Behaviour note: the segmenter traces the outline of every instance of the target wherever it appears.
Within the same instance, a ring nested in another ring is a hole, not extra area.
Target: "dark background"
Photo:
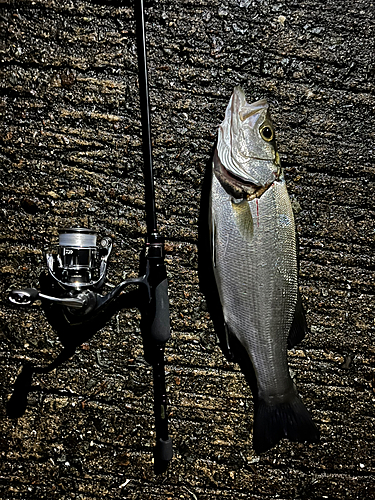
[[[78,348],[75,357],[48,375],[34,375],[25,415],[15,420],[6,415],[5,407],[23,363],[48,364],[63,347],[37,304],[28,309],[12,308],[6,299],[11,289],[38,285],[38,278],[45,265],[43,252],[58,245],[58,227],[87,226],[114,238],[114,250],[109,269],[109,286],[136,274],[145,232],[141,139],[133,2],[26,0],[1,3],[1,152],[1,295],[0,368],[1,372],[0,441],[0,491],[3,499],[263,499],[365,499],[375,497],[374,462],[374,240],[374,76],[374,4],[369,0],[316,2],[235,0],[227,1],[185,0],[145,1],[158,219],[166,240],[172,332],[166,351],[171,429],[176,454],[166,474],[154,476],[152,459],[154,439],[151,367],[144,362],[137,309],[120,311],[95,337]],[[278,145],[296,215],[300,246],[300,285],[311,333],[288,357],[301,394],[321,432],[321,443],[314,446],[284,442],[259,457],[252,451],[252,395],[237,364],[228,362],[221,352],[198,280],[198,225],[203,179],[213,151],[217,131],[234,86],[242,84],[250,102],[267,97],[278,133]]]

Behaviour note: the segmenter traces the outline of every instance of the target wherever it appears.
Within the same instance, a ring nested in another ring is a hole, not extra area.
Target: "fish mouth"
[[[274,173],[275,179],[263,186],[260,186],[245,180],[227,170],[220,160],[216,149],[215,151],[213,159],[214,168],[214,172],[217,178],[227,193],[237,199],[245,199],[250,201],[256,198],[260,198],[265,191],[276,181],[278,181],[282,170],[278,164],[278,171]]]

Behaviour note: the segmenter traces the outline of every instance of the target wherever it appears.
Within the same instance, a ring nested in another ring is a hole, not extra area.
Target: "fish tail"
[[[319,432],[304,404],[296,393],[290,401],[274,404],[270,404],[263,400],[259,399],[255,413],[253,435],[253,442],[254,450],[258,453],[264,452],[275,446],[282,438],[286,438],[292,441],[313,443],[319,441]]]

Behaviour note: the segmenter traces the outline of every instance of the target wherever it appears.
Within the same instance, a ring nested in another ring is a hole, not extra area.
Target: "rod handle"
[[[166,343],[170,337],[170,320],[169,311],[168,288],[167,277],[158,284],[154,290],[154,298],[153,296],[155,314],[151,322],[151,329],[150,327],[151,338],[158,343]]]
[[[166,440],[159,438],[156,443],[156,445],[154,451],[154,456],[155,460],[162,462],[168,462],[172,459],[173,455],[173,447],[172,440],[173,439],[169,438]]]

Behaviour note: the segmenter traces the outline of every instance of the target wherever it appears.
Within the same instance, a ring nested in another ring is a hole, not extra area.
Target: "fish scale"
[[[259,101],[252,105],[247,103],[242,89],[236,88],[229,103],[224,121],[220,127],[217,147],[214,157],[210,204],[210,224],[214,272],[227,331],[238,339],[252,362],[257,380],[258,392],[254,422],[253,440],[255,450],[259,452],[268,450],[284,437],[297,441],[317,441],[319,433],[299,396],[290,376],[287,360],[287,342],[293,345],[303,337],[307,328],[299,295],[295,226],[293,213],[282,170],[279,163],[267,101]],[[268,134],[260,134],[265,126]]]
[[[252,217],[257,220],[257,201],[259,214],[259,226],[255,225],[251,239],[247,241],[239,230],[233,213],[231,198],[222,187],[218,180],[214,176],[212,188],[212,204],[214,212],[216,265],[215,274],[219,283],[219,293],[226,323],[245,348],[253,362],[260,390],[265,395],[285,392],[285,388],[292,386],[286,359],[286,351],[287,339],[293,318],[295,303],[297,299],[296,259],[293,215],[284,180],[274,183],[259,200],[248,202]],[[289,223],[280,223],[279,215],[289,218]],[[285,350],[285,356],[278,355]],[[221,210],[214,209],[221,206]]]

